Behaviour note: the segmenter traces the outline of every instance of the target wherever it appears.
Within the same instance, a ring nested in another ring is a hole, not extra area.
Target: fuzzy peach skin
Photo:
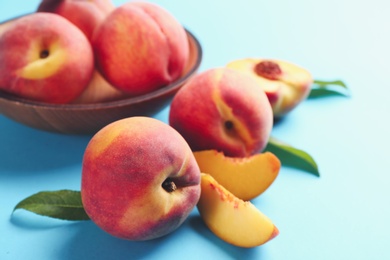
[[[83,33],[74,25],[64,18],[58,15],[49,13],[34,13],[14,20],[0,36],[0,89],[17,96],[32,100],[50,103],[67,103],[73,100],[83,92],[91,78],[94,67],[94,60],[91,46]]]
[[[258,59],[248,58],[230,62],[227,67],[248,73],[254,76],[259,85],[266,93],[272,107],[274,115],[276,118],[284,116],[300,104],[309,95],[313,79],[309,71],[297,65],[287,61],[272,59]]]
[[[92,36],[95,29],[115,7],[110,0],[43,0],[38,7],[37,12],[48,12],[55,13],[62,16],[67,19],[78,27],[86,36],[90,40]]]
[[[86,88],[76,99],[71,102],[77,104],[89,104],[107,102],[123,99],[129,96],[129,95],[122,91],[114,87],[109,83],[105,79],[100,72],[95,69],[92,78],[88,84]]]
[[[81,194],[84,207],[90,218],[101,228],[110,234],[117,237],[130,240],[148,240],[166,235],[179,227],[184,221],[198,202],[200,195],[200,170],[189,147],[183,138],[170,126],[158,120],[146,117],[133,117],[114,122],[100,130],[90,141],[85,151],[82,167],[82,175]]]
[[[107,17],[96,30],[92,42],[96,57],[98,67],[103,76],[114,86],[121,90],[134,96],[144,94],[160,88],[172,82],[180,77],[184,69],[188,59],[189,53],[189,45],[186,33],[181,24],[169,13],[164,9],[154,4],[145,2],[130,2],[116,8]]]
[[[272,109],[264,92],[260,91],[255,80],[247,74],[226,68],[215,68],[203,72],[195,76],[178,91],[171,104],[169,115],[169,124],[174,128],[186,139],[193,151],[214,149],[223,153],[228,156],[243,157],[251,155],[264,149],[268,141],[273,123]]]

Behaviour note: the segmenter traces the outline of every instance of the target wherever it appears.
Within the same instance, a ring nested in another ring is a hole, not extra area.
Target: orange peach
[[[93,136],[85,150],[82,167],[82,176],[81,191],[82,201],[87,214],[98,226],[110,234],[117,237],[130,240],[149,240],[169,234],[181,225],[198,202],[200,194],[200,171],[195,159],[187,143],[175,130],[168,125],[156,119],[145,117],[132,117],[114,122],[106,126]]]
[[[189,54],[189,44],[185,30],[182,26],[168,11],[157,5],[145,2],[130,2],[118,7],[112,12],[106,18],[95,31],[92,42],[96,57],[98,67],[103,76],[107,79],[110,84],[127,93],[134,96],[144,94],[160,88],[172,82],[181,76],[186,64]]]
[[[303,68],[287,61],[271,59],[247,59],[235,60],[228,64],[227,67],[248,73],[254,76],[259,86],[265,91],[272,106],[274,117],[281,117],[288,113],[301,103],[308,95],[310,91],[310,87],[313,82],[310,72]]]
[[[0,89],[17,96],[32,100],[50,103],[67,103],[72,101],[83,92],[91,78],[94,67],[94,60],[91,46],[84,34],[74,25],[64,18],[58,15],[49,13],[34,13],[14,20],[7,26],[0,36]]]
[[[251,202],[240,200],[216,181],[211,175],[201,173],[201,196],[197,206],[200,214],[207,227],[217,236],[226,242],[236,246],[248,248],[262,245],[279,235],[279,231],[270,219],[254,206]]]
[[[169,123],[186,139],[193,151],[213,149],[223,152],[226,156],[240,157],[249,156],[262,150],[268,142],[273,123],[272,109],[264,92],[259,90],[257,83],[253,78],[245,73],[226,68],[215,68],[203,72],[195,76],[178,91],[171,104],[169,116]]]
[[[201,172],[209,174],[219,183],[237,197],[245,201],[252,200],[264,192],[274,181],[278,175],[281,166],[281,162],[274,154],[267,152],[253,155],[249,157],[226,157],[223,153],[213,150],[206,150],[202,151],[194,152],[194,155],[200,168]]]

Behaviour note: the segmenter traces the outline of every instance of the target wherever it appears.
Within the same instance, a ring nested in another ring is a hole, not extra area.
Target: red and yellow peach
[[[69,103],[83,92],[91,78],[94,67],[94,61],[92,48],[86,37],[77,27],[61,16],[49,13],[34,13],[14,20],[9,23],[0,36],[0,88],[4,91],[20,97],[32,100],[50,103]]]
[[[107,81],[117,88],[133,96],[144,94],[160,88],[170,83],[180,77],[185,67],[189,53],[189,46],[187,36],[185,30],[182,26],[171,14],[161,7],[151,3],[143,2],[130,2],[118,7],[107,16],[103,23],[98,26],[94,34],[92,42],[95,53],[98,68]]]
[[[184,221],[198,202],[200,195],[200,171],[192,152],[183,138],[172,128],[168,125],[155,119],[144,117],[132,117],[109,124],[93,136],[85,151],[82,168],[82,181],[81,192],[83,205],[90,218],[101,228],[112,235],[121,238],[131,240],[148,240],[166,235],[179,227]]]
[[[247,74],[226,68],[216,68],[202,72],[194,77],[178,91],[173,100],[170,108],[169,123],[174,128],[184,137],[194,151],[214,149],[222,152],[228,156],[243,157],[251,155],[260,151],[266,146],[273,124],[272,110],[264,91],[260,90],[255,80]]]

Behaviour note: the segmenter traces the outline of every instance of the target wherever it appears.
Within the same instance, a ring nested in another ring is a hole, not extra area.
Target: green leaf
[[[349,96],[349,90],[345,83],[343,81],[339,80],[332,81],[314,80],[314,85],[308,97],[309,98],[315,98],[331,96],[339,95],[344,96]]]
[[[20,202],[15,206],[14,211],[18,209],[24,209],[40,215],[65,220],[90,220],[84,209],[82,203],[81,198],[81,194],[79,191],[63,190],[58,191],[46,191],[37,193],[25,199]]]
[[[280,160],[283,165],[295,168],[306,171],[315,175],[319,177],[320,175],[317,164],[314,160],[309,154],[302,150],[298,149],[275,138],[271,136],[265,150],[271,152],[277,156]]]
[[[314,84],[315,84],[321,87],[326,87],[330,85],[335,85],[343,88],[348,89],[346,84],[342,81],[340,80],[330,81],[318,80],[314,80]]]

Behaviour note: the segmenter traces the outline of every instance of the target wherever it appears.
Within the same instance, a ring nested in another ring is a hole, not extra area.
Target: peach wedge
[[[236,197],[230,192],[218,183],[211,175],[202,173],[201,176],[201,196],[197,206],[199,212],[207,227],[218,237],[224,241],[235,246],[247,248],[259,246],[274,238],[280,233],[271,220],[256,208],[251,202],[241,200]]]
[[[280,160],[271,152],[260,153],[249,157],[227,157],[221,152],[214,150],[205,150],[203,151],[194,152],[195,157],[200,168],[201,172],[209,174],[218,182],[237,197],[245,201],[251,200],[263,193],[275,180],[279,172],[281,165]]]

